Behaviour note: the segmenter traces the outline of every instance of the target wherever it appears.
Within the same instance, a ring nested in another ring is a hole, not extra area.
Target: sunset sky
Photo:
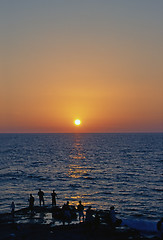
[[[163,132],[163,0],[157,0],[45,0],[1,0],[0,5],[0,133],[43,132],[61,133],[82,132]],[[78,118],[83,122],[80,126],[75,126],[73,121]]]

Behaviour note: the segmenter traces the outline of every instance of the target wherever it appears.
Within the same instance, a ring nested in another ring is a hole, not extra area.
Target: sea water
[[[163,133],[140,133],[136,134],[132,133],[128,134],[124,134],[0,134],[0,212],[9,212],[11,202],[14,201],[17,209],[28,206],[28,202],[29,194],[32,193],[35,198],[35,205],[39,205],[37,193],[40,187],[45,193],[45,205],[51,205],[51,193],[54,189],[57,194],[57,205],[61,206],[68,200],[71,204],[77,206],[79,199],[84,204],[85,208],[90,205],[94,208],[104,210],[108,210],[113,204],[117,213],[121,218],[151,221],[158,221],[163,215],[162,181],[163,153]]]

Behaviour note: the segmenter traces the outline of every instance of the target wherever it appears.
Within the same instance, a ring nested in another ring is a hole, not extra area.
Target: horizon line
[[[147,131],[142,131],[138,132],[140,131],[133,132],[135,131],[131,132],[133,131],[129,132],[0,132],[0,134],[138,134],[145,133],[149,134],[154,133],[163,133],[163,131],[153,131],[149,132],[151,131],[145,132]]]

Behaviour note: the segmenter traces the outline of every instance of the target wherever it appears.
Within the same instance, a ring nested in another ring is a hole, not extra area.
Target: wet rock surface
[[[28,208],[21,209],[15,212],[14,218],[8,213],[0,215],[0,240],[15,239],[21,239],[32,240],[37,239],[41,240],[45,239],[50,240],[88,240],[118,240],[140,239],[144,240],[149,238],[142,237],[139,232],[126,226],[120,226],[115,228],[111,228],[105,221],[107,215],[107,211],[94,211],[94,213],[98,213],[100,217],[100,223],[96,224],[94,222],[90,224],[91,223],[81,222],[80,224],[77,218],[77,214],[74,208],[71,209],[72,218],[69,225],[65,218],[63,222],[63,216],[61,208],[35,207],[33,213],[30,212]],[[159,239],[156,237],[152,237],[149,239]]]

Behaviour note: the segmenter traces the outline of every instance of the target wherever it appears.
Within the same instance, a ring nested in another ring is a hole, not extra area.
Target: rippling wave
[[[113,204],[122,217],[128,216],[138,218],[159,219],[163,211],[162,207],[163,203],[162,198],[162,176],[161,172],[162,166],[162,158],[163,134],[0,134],[0,179],[1,183],[0,190],[0,212],[9,211],[10,201],[15,200],[17,208],[28,206],[28,197],[31,192],[34,196],[38,205],[37,192],[40,187],[45,193],[45,200],[47,205],[51,204],[51,193],[54,188],[58,196],[57,204],[62,206],[65,201],[69,200],[71,204],[77,205],[80,199],[85,206],[92,205],[92,207],[100,209],[108,209]]]

